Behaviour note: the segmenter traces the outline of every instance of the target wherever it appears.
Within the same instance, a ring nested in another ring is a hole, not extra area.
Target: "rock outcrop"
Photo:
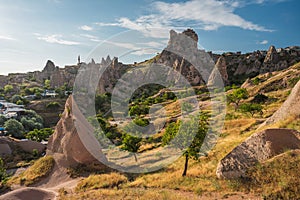
[[[206,52],[198,49],[198,44],[199,38],[196,32],[189,28],[181,33],[177,33],[171,29],[168,45],[159,55],[152,59],[156,63],[172,67],[182,74],[193,85],[198,85],[206,83],[209,76],[213,69],[208,60],[212,59],[216,64],[220,57],[222,62],[216,65],[223,66],[226,64],[226,70],[222,67],[219,69],[226,84],[230,84],[235,83],[242,84],[247,78],[251,78],[259,74],[281,70],[285,69],[300,61],[300,46],[295,46],[277,49],[272,45],[268,51],[259,50],[250,53],[232,52],[224,53],[221,55],[210,52]],[[52,61],[48,61],[42,71],[38,71],[26,73],[9,74],[8,76],[0,76],[0,87],[3,87],[7,84],[21,84],[25,82],[35,81],[42,85],[46,79],[50,79],[51,87],[55,88],[60,87],[66,84],[71,87],[73,86],[78,70],[86,65],[92,64],[104,66],[109,66],[106,73],[107,77],[102,79],[100,85],[100,92],[110,92],[113,84],[117,81],[118,77],[131,65],[125,65],[119,62],[117,58],[112,59],[108,56],[106,59],[102,59],[101,63],[92,62],[87,64],[79,60],[76,65],[66,66],[62,68],[57,67]],[[206,71],[204,77],[202,71],[199,73],[198,67]],[[228,77],[226,82],[226,73]]]
[[[202,50],[198,50],[198,36],[192,29],[187,29],[181,33],[177,33],[171,29],[170,34],[170,39],[167,46],[158,57],[154,62],[155,63],[170,67],[177,71],[184,77],[188,80],[191,85],[198,85],[207,83],[209,76],[213,69],[214,65],[213,61],[208,53]],[[174,80],[179,78],[181,77],[174,77]]]
[[[278,63],[279,59],[279,56],[275,47],[276,46],[270,46],[270,47],[264,60],[264,63],[267,64],[271,64]]]
[[[230,80],[237,78],[242,75],[250,77],[269,72],[277,71],[285,69],[291,66],[300,61],[300,47],[296,47],[298,46],[277,49],[273,46],[271,46],[268,51],[256,51],[252,53],[243,54],[237,53],[225,54],[225,58],[227,62],[228,72],[230,76]]]
[[[32,154],[35,149],[36,151],[37,149],[38,153],[43,153],[46,149],[46,145],[42,144],[38,142],[27,140],[22,140],[12,139],[8,137],[0,137],[0,156],[4,156],[4,155],[8,156],[19,150],[20,151]]]
[[[216,64],[214,69],[211,74],[208,83],[208,85],[216,85],[219,80],[218,79],[222,80],[224,83],[224,85],[228,84],[228,80],[227,67],[225,58],[222,55],[218,60]]]
[[[288,129],[269,129],[255,134],[250,137],[245,141],[239,145],[235,148],[220,161],[217,168],[216,174],[218,178],[231,179],[246,177],[246,172],[248,168],[256,165],[257,163],[265,161],[273,157],[282,153],[287,150],[300,149],[300,133],[294,130]]]
[[[87,149],[83,142],[83,138],[88,138],[90,133],[94,133],[93,127],[88,123],[84,117],[80,115],[80,112],[75,103],[72,96],[70,96],[67,101],[65,105],[65,110],[62,116],[55,129],[54,134],[50,137],[47,148],[47,154],[50,155],[58,154],[66,163],[65,166],[76,166],[79,164],[87,164],[85,165],[95,164],[102,165],[104,169],[106,167],[99,162]],[[99,154],[102,154],[100,147],[99,148]],[[85,129],[79,129],[83,127]]]
[[[296,116],[300,116],[300,106],[299,108],[300,102],[300,81],[297,81],[299,82],[295,85],[286,101],[283,104],[277,111],[260,126],[261,127],[285,120],[289,118],[290,117]]]

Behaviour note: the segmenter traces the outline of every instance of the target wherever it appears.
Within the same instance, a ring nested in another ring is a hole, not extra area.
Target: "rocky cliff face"
[[[224,57],[227,65],[227,71],[229,78],[230,83],[238,82],[238,80],[243,81],[247,77],[253,77],[259,74],[276,71],[282,70],[287,68],[295,64],[300,61],[300,47],[296,46],[284,48],[277,49],[273,46],[271,46],[268,51],[256,51],[251,53],[241,54],[240,52],[234,53],[225,53],[221,55]],[[220,55],[211,54],[215,61],[220,57]]]
[[[259,74],[285,69],[294,64],[300,61],[300,47],[296,46],[277,49],[272,45],[268,51],[257,51],[250,53],[243,54],[239,52],[234,53],[230,52],[221,55],[203,51],[198,49],[198,42],[199,38],[195,31],[188,29],[181,33],[177,33],[171,29],[168,45],[160,54],[153,59],[153,62],[171,67],[182,74],[192,85],[199,85],[205,83],[214,68],[213,64],[208,60],[211,59],[216,63],[216,67],[220,72],[225,84],[229,84],[236,83],[241,84],[249,77],[253,77]],[[7,84],[20,84],[31,80],[35,80],[41,84],[47,79],[50,79],[52,87],[56,88],[64,85],[73,86],[76,75],[79,69],[95,64],[99,67],[108,66],[107,70],[102,74],[104,75],[99,84],[99,92],[110,92],[113,86],[123,72],[130,67],[119,62],[117,58],[112,59],[108,56],[105,60],[103,57],[101,63],[92,62],[87,64],[81,63],[63,68],[59,68],[51,61],[47,61],[46,65],[42,71],[37,71],[24,74],[20,73],[0,77],[0,87],[3,87]],[[205,75],[199,73],[199,67],[203,70]]]
[[[74,101],[72,96],[70,96],[67,101],[65,105],[65,110],[60,120],[56,126],[54,133],[49,140],[47,148],[47,154],[50,155],[56,154],[57,155],[61,155],[66,162],[66,166],[75,166],[79,164],[84,164],[88,165],[93,164],[97,164],[105,168],[107,168],[102,164],[88,151],[87,146],[84,145],[83,140],[89,139],[89,133],[94,133],[94,129],[86,120],[83,116],[81,117],[79,110]],[[100,147],[99,149],[99,154],[102,154]],[[91,146],[95,143],[91,142],[90,144]]]
[[[208,80],[209,76],[213,69],[214,64],[208,54],[203,51],[198,49],[198,36],[193,30],[189,29],[181,33],[177,33],[171,29],[170,34],[170,39],[168,45],[154,62],[166,66],[171,67],[178,72],[188,80],[191,85],[198,85],[206,83]]]

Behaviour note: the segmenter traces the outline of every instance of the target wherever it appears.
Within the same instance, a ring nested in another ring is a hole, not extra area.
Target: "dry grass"
[[[300,199],[300,186],[299,182],[300,160],[300,150],[293,150],[295,151],[290,151],[277,156],[272,159],[257,166],[250,170],[249,169],[249,174],[253,181],[249,184],[252,191],[262,193],[266,199]],[[249,187],[248,183],[246,186]]]
[[[234,148],[254,133],[257,132],[258,125],[267,117],[273,114],[282,104],[288,96],[290,88],[277,91],[271,91],[264,94],[276,100],[269,102],[264,105],[264,114],[261,119],[255,118],[250,118],[245,115],[235,111],[232,106],[227,106],[227,117],[222,131],[215,147],[210,151],[206,157],[202,157],[198,161],[190,160],[186,178],[181,176],[184,165],[184,158],[179,158],[178,160],[159,172],[140,175],[130,182],[121,174],[93,175],[79,183],[74,194],[61,194],[60,199],[148,199],[196,199],[203,194],[220,193],[226,194],[242,190],[247,191],[247,187],[252,187],[251,192],[258,194],[262,193],[267,197],[279,198],[281,196],[271,196],[280,194],[284,198],[294,199],[299,197],[291,196],[292,192],[299,193],[298,175],[299,169],[299,156],[293,157],[291,153],[265,163],[252,171],[253,175],[258,176],[257,185],[248,185],[238,181],[229,181],[216,179],[216,169],[220,160]],[[252,97],[264,88],[269,86],[288,75],[300,75],[300,63],[282,72],[275,72],[267,81],[266,79],[259,85],[247,88],[252,96]],[[278,128],[292,128],[300,131],[300,116],[296,117],[292,117],[283,122],[270,126],[262,129],[277,127]],[[175,116],[180,114],[180,106],[178,102],[170,103],[164,106],[167,111],[168,116]],[[147,144],[142,148],[147,149],[152,149],[152,146]],[[289,178],[285,176],[287,170]],[[162,130],[159,137],[165,132]],[[247,101],[251,101],[250,97]],[[291,183],[291,187],[287,186]]]
[[[111,174],[92,175],[91,175],[87,178],[80,181],[77,186],[76,185],[75,191],[80,192],[85,191],[98,189],[103,188],[112,188],[117,187],[117,188],[122,184],[127,182],[127,178],[125,176],[118,173],[109,173]]]
[[[41,158],[38,160],[31,166],[25,171],[18,176],[14,177],[13,177],[9,180],[7,184],[9,185],[18,184],[28,186],[36,183],[46,176],[51,172],[55,162],[54,158],[50,156],[46,156],[46,157]]]
[[[81,199],[88,200],[93,200],[97,199],[106,200],[152,200],[156,199],[163,200],[186,200],[197,199],[197,195],[190,193],[170,190],[164,189],[151,189],[151,190],[139,188],[138,188],[133,189],[119,190],[115,189],[109,190],[108,189],[96,190],[89,191],[85,193],[77,194],[67,194],[61,193],[59,197],[60,200],[83,200]]]

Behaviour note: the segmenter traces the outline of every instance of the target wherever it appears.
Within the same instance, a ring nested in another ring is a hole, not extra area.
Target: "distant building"
[[[25,111],[24,105],[18,105],[13,103],[9,103],[4,101],[1,101],[0,104],[0,114],[4,115],[7,118],[15,118],[25,113],[26,109]]]
[[[50,90],[45,90],[43,94],[42,95],[42,96],[47,98],[48,97],[56,98],[54,97],[58,96],[58,93],[54,92],[56,91]]]

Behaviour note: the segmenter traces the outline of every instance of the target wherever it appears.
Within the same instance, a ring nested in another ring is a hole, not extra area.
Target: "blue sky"
[[[278,47],[285,47],[295,45],[300,45],[300,28],[299,24],[300,18],[299,10],[300,6],[300,0],[191,0],[187,1],[179,0],[154,1],[150,0],[113,0],[109,1],[99,0],[76,1],[68,0],[0,0],[0,74],[5,74],[13,72],[24,72],[38,70],[42,70],[47,60],[51,59],[57,65],[61,67],[68,64],[76,64],[77,56],[81,54],[82,60],[88,60],[93,56],[98,63],[103,55],[119,56],[121,61],[126,63],[143,60],[151,57],[164,48],[168,39],[168,33],[171,28],[180,31],[187,28],[194,28],[199,36],[199,45],[206,50],[215,52],[238,51],[247,52],[262,49],[267,49],[271,45]]]

